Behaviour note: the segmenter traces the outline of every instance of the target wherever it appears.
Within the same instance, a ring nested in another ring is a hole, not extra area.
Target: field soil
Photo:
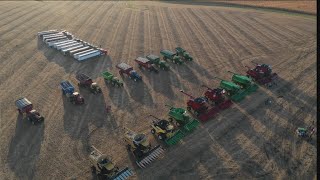
[[[312,17],[239,8],[158,2],[128,2],[124,1],[112,2],[86,2],[82,1],[66,2],[35,2],[1,1],[0,6],[0,179],[94,179],[90,171],[89,146],[93,145],[101,151],[110,156],[120,168],[128,166],[134,170],[135,174],[131,179],[298,179],[316,179],[316,136],[310,142],[296,137],[295,128],[316,125],[316,18]],[[269,88],[261,86],[259,90],[199,127],[194,133],[184,138],[180,144],[166,149],[165,154],[144,170],[136,168],[127,151],[123,139],[123,126],[136,131],[147,133],[153,144],[158,143],[150,133],[151,120],[149,114],[165,118],[168,110],[164,105],[169,104],[184,108],[188,97],[179,92],[180,88],[196,96],[202,96],[205,90],[201,85],[205,84],[214,88],[219,87],[219,81],[215,80],[215,76],[230,80],[232,75],[227,73],[228,70],[244,74],[247,69],[243,66],[253,66],[252,61],[271,64],[274,72],[278,74],[277,86]],[[65,29],[84,41],[106,48],[109,52],[109,56],[92,59],[81,63],[50,48],[37,38],[37,32],[52,29]],[[172,63],[170,72],[161,71],[158,75],[139,69],[133,60],[137,57],[152,54],[158,55],[161,49],[173,49],[178,46],[183,47],[194,57],[194,61],[179,66]],[[78,85],[74,75],[79,72],[86,73],[94,79],[102,88],[103,92],[99,95],[90,94],[88,90],[75,87],[85,98],[85,106],[73,106],[60,91],[59,84],[63,79]],[[115,65],[122,62],[132,65],[143,78],[143,82],[136,83],[128,78],[122,78],[125,84],[123,88],[115,88],[105,83],[100,73],[106,70],[110,71],[120,77]],[[20,97],[27,97],[45,118],[44,124],[32,125],[17,113],[14,101]],[[105,108],[109,104],[112,108],[112,113],[107,115]],[[269,105],[264,104],[267,99],[273,102]]]

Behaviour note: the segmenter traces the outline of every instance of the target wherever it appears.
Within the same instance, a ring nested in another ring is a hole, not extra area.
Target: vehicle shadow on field
[[[151,91],[147,86],[144,81],[145,81],[143,77],[142,81],[136,82],[124,75],[123,77],[123,81],[125,82],[127,89],[128,87],[128,92],[131,98],[135,101],[143,105],[145,105],[149,107],[153,107],[154,105],[153,99],[150,92]]]
[[[182,65],[177,68],[177,72],[181,77],[182,78],[194,84],[197,84],[202,83],[200,84],[204,83],[198,79],[198,78],[192,70],[185,64]]]
[[[171,78],[173,78],[178,82],[180,82],[176,79],[178,79],[175,74],[171,71],[167,71],[159,70],[159,73],[157,74],[153,73],[155,72],[150,72],[146,70],[142,69],[144,70],[141,70],[142,74],[144,74],[144,80],[147,79],[152,87],[154,91],[158,92],[167,97],[170,99],[176,99],[175,93],[173,91],[171,82]],[[174,76],[176,77],[173,77]]]
[[[208,70],[204,68],[200,65],[194,61],[190,62],[187,62],[186,65],[190,68],[194,69],[203,77],[207,77],[209,79],[213,79],[213,77]]]
[[[88,138],[90,134],[89,125],[90,127],[94,126],[94,128],[101,128],[103,127],[109,129],[113,127],[107,125],[111,123],[114,124],[114,119],[107,118],[106,106],[104,97],[102,93],[96,95],[92,93],[87,89],[79,88],[79,92],[84,98],[86,104],[80,105],[76,105],[72,104],[66,96],[62,94],[63,103],[64,109],[64,113],[63,117],[64,121],[64,129],[72,138],[81,140],[83,145],[82,150],[83,153],[87,153],[89,145]],[[107,121],[110,120],[110,122]]]
[[[25,118],[21,114],[17,118],[16,125],[15,134],[10,143],[9,148],[8,155],[7,160],[8,158],[8,164],[11,170],[16,174],[17,178],[22,179],[34,179],[36,169],[35,165],[40,154],[41,144],[43,140],[44,134],[44,129],[45,127],[43,122],[38,124],[33,125]]]

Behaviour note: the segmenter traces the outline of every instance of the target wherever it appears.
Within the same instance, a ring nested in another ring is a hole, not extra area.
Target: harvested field
[[[181,88],[199,97],[205,90],[199,86],[205,84],[216,88],[220,83],[212,78],[216,76],[227,79],[232,77],[226,70],[244,73],[251,60],[271,64],[274,70],[279,76],[278,85],[269,89],[262,87],[256,92],[208,122],[203,124],[192,134],[183,139],[182,143],[166,150],[165,155],[144,170],[135,168],[135,175],[132,179],[287,179],[316,179],[316,136],[310,141],[299,139],[295,133],[295,128],[316,125],[316,18],[239,8],[158,2],[81,2],[29,2],[1,1],[0,7],[0,179],[92,179],[88,154],[88,145],[93,145],[113,158],[114,162],[121,167],[127,166],[134,167],[134,163],[130,159],[122,139],[123,125],[135,131],[149,132],[151,121],[145,117],[151,113],[160,117],[167,113],[164,103],[184,107],[187,97],[179,92]],[[99,58],[80,63],[44,45],[36,36],[37,32],[50,29],[65,29],[81,39],[109,50],[110,57]],[[181,66],[170,63],[172,71],[153,74],[138,69],[133,60],[137,57],[152,53],[159,54],[160,49],[173,49],[177,46],[185,48],[194,57],[194,61]],[[77,85],[75,77],[76,72],[83,72],[92,77],[103,88],[103,94],[99,96],[91,95],[87,90],[76,87],[85,98],[86,104],[78,107],[71,104],[62,94],[58,86],[61,80],[68,80]],[[105,85],[100,73],[106,70],[118,74],[115,65],[121,61],[134,66],[143,77],[143,83],[136,83],[126,77],[124,88],[120,89]],[[13,102],[23,95],[33,102],[35,108],[46,118],[44,124],[33,126],[19,115]],[[106,105],[112,105],[112,115],[107,115],[104,109]],[[268,106],[264,103],[267,98],[272,99],[272,104]]]

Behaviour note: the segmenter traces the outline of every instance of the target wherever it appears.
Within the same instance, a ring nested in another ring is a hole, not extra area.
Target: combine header
[[[136,164],[141,168],[144,168],[161,155],[164,151],[164,149],[159,145],[152,147],[146,135],[144,134],[138,134],[127,128],[126,129],[125,127],[126,131],[124,135],[126,144],[127,142],[127,148],[133,155],[136,160]]]
[[[152,115],[149,115],[152,117],[156,119],[151,126],[152,127],[151,132],[153,134],[157,135],[158,139],[163,141],[168,145],[174,145],[178,143],[184,136],[184,133],[178,129],[171,123],[168,121],[164,119],[160,119]]]
[[[33,109],[33,105],[28,99],[23,97],[24,98],[19,98],[19,99],[15,101],[15,104],[18,109],[17,109],[20,115],[21,114],[26,113],[27,120],[28,120],[33,124],[35,124],[44,121],[44,117],[40,115],[40,113]]]
[[[247,76],[251,77],[254,81],[261,85],[264,85],[272,83],[276,78],[277,80],[278,75],[276,73],[272,73],[272,69],[270,65],[264,64],[260,64],[252,62],[256,65],[256,67],[251,69],[250,67],[246,66],[244,66],[248,68],[247,73],[246,71]]]
[[[257,90],[259,86],[254,83],[251,78],[246,76],[234,73],[235,72],[227,71],[232,74],[233,74],[232,79],[233,82],[239,85],[245,90],[247,94],[249,94],[253,92],[257,92],[255,91]]]
[[[201,97],[195,98],[191,95],[186,93],[182,90],[179,91],[191,98],[187,101],[187,110],[195,116],[201,121],[204,122],[215,116],[219,111],[219,108],[217,107],[211,107],[208,102],[208,99],[205,97]]]
[[[129,65],[125,63],[121,63],[115,66],[119,69],[119,71],[120,75],[123,76],[123,74],[126,74],[129,78],[135,80],[133,81],[138,81],[142,80],[142,77],[134,70],[132,69],[134,68]]]
[[[100,87],[96,84],[98,83],[93,82],[91,78],[85,74],[81,73],[76,75],[76,79],[79,81],[78,86],[81,87],[89,88],[90,92],[96,94],[100,93],[102,92]]]
[[[123,86],[123,82],[121,81],[111,73],[107,71],[106,71],[102,73],[101,73],[105,81],[105,82],[110,83],[114,86],[122,87]]]
[[[227,93],[227,95],[232,101],[237,102],[238,102],[244,99],[246,95],[247,95],[245,90],[241,89],[241,87],[233,82],[224,80],[220,78],[216,77],[214,78],[220,80],[220,88],[224,89]]]
[[[200,123],[199,121],[193,118],[192,118],[188,115],[186,110],[182,108],[176,108],[168,105],[164,105],[168,107],[169,107],[169,114],[168,112],[169,117],[169,121],[171,122],[175,121],[176,126],[179,127],[182,132],[186,135],[194,131],[195,127],[196,129]]]
[[[113,164],[111,158],[106,155],[103,154],[97,149],[93,146],[91,146],[91,150],[92,150],[89,156],[90,162],[91,160],[92,165],[91,170],[92,168],[92,173],[97,175],[98,179],[105,180],[124,180],[133,175],[133,172],[127,167],[121,170]]]
[[[180,56],[180,57],[184,57],[182,58],[188,61],[192,61],[194,59],[192,57],[187,51],[180,47],[176,47],[175,50],[176,50],[176,54]]]

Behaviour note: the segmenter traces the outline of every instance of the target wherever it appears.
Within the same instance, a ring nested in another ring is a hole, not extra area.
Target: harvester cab
[[[125,128],[126,131],[124,135],[126,144],[127,142],[127,148],[133,155],[136,160],[136,164],[141,168],[144,168],[149,164],[160,156],[164,151],[160,145],[153,147],[151,145],[146,135],[141,133],[136,133],[131,130],[127,128]]]
[[[270,65],[266,64],[260,64],[253,62],[251,63],[253,63],[257,66],[256,67],[252,69],[250,67],[246,66],[248,69],[246,73],[249,78],[250,76],[253,80],[262,85],[267,85],[271,86],[272,85],[271,83],[277,78],[277,74],[276,73],[272,73],[272,69]]]
[[[190,98],[187,102],[187,109],[188,111],[192,111],[193,109],[194,114],[197,116],[202,112],[207,110],[208,108],[208,101],[206,97],[201,97],[195,98],[191,95],[186,93],[182,90],[179,91],[186,95],[190,97]]]
[[[93,146],[91,146],[92,151],[91,152],[89,156],[89,158],[92,164],[91,168],[93,174],[97,174],[97,176],[101,179],[120,180],[124,180],[133,175],[133,172],[127,167],[121,170],[113,164],[111,158],[104,154],[103,154],[97,149]]]
[[[206,87],[207,89],[207,90],[204,94],[207,99],[216,104],[218,104],[224,101],[225,99],[224,95],[226,92],[224,89],[220,88],[212,89],[205,85],[202,85],[202,87]]]

